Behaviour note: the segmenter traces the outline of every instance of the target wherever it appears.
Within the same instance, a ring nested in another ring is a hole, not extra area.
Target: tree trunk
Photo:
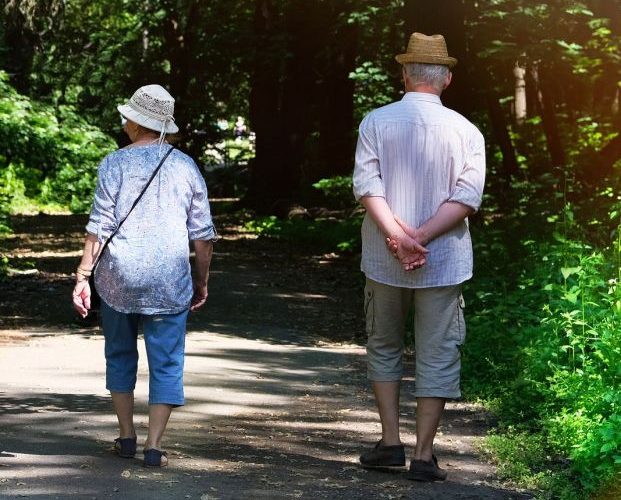
[[[616,124],[617,130],[621,130],[621,108],[620,104],[621,92],[621,88],[617,87],[614,98],[612,104],[611,113],[612,111],[613,116],[612,120],[613,124]]]
[[[189,93],[192,78],[198,76],[192,66],[193,60],[192,56],[196,33],[200,20],[200,4],[199,0],[174,2],[168,7],[169,13],[166,19],[166,28],[164,33],[170,66],[169,92],[175,97],[176,120],[180,125],[180,133],[187,136],[191,131],[190,109],[187,104],[191,101]],[[186,137],[185,143],[189,146],[189,153],[196,157],[200,155],[203,146],[191,140],[191,137]]]
[[[268,213],[273,200],[288,189],[290,184],[283,156],[283,148],[280,98],[281,94],[280,78],[281,72],[280,48],[277,39],[279,32],[277,24],[279,14],[272,0],[255,0],[254,30],[255,50],[251,81],[249,112],[250,128],[256,132],[256,156],[250,163],[250,186],[245,198],[245,203],[263,213]]]
[[[356,25],[343,23],[335,32],[330,34],[330,43],[326,44],[327,55],[323,73],[322,81],[319,87],[320,120],[319,127],[320,132],[319,145],[320,156],[317,167],[311,174],[310,182],[315,181],[320,178],[338,175],[347,175],[352,171],[354,142],[354,108],[353,103],[354,83],[349,77],[350,72],[355,69],[355,64],[358,34]],[[333,18],[337,23],[337,17],[344,12],[351,10],[351,6],[341,1],[333,11]]]
[[[544,67],[534,65],[532,68],[532,76],[538,92],[538,103],[542,118],[542,123],[550,157],[553,167],[565,166],[565,153],[562,144],[558,128],[554,102],[552,85],[547,77],[547,73]]]
[[[519,174],[519,168],[514,147],[510,138],[508,123],[499,101],[499,97],[496,92],[490,91],[486,94],[488,111],[494,134],[501,151],[503,159],[503,178],[508,182],[511,177]]]
[[[4,25],[0,30],[4,39],[2,44],[6,49],[3,54],[4,62],[3,67],[9,75],[11,80],[11,84],[19,92],[23,94],[28,93],[30,85],[30,74],[36,46],[37,40],[33,33],[25,28],[25,20],[18,11],[12,14],[12,19],[7,19],[8,15],[4,12],[2,21]]]
[[[298,3],[293,1],[285,3],[284,24],[276,29],[269,20],[278,14],[269,0],[257,0],[255,17],[257,41],[255,68],[251,84],[250,125],[257,135],[256,156],[251,163],[251,184],[245,201],[261,212],[274,212],[295,204],[299,200],[303,183],[309,181],[312,176],[309,172],[313,163],[317,162],[317,139],[312,132],[318,130],[319,101],[327,96],[320,96],[316,80],[321,68],[320,51],[325,50],[325,43],[330,27],[325,21],[325,4],[320,0],[308,0],[301,9]],[[329,81],[334,75],[328,75]]]
[[[513,73],[515,78],[514,108],[516,123],[519,125],[523,124],[524,120],[526,119],[527,113],[526,88],[525,77],[526,70],[524,68],[520,67],[518,62],[516,62]]]
[[[610,141],[606,145],[599,153],[599,162],[591,164],[583,173],[584,180],[591,184],[594,184],[611,175],[614,173],[613,167],[621,158],[621,135],[618,135]]]

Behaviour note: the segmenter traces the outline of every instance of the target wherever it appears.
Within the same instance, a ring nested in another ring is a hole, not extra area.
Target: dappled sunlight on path
[[[451,475],[447,483],[430,485],[411,483],[398,473],[388,474],[365,471],[357,466],[358,452],[377,438],[379,427],[364,379],[364,349],[355,345],[302,347],[289,343],[277,344],[208,332],[193,332],[188,335],[186,368],[187,406],[174,411],[164,443],[170,454],[170,467],[160,470],[144,469],[138,460],[121,460],[110,451],[117,430],[104,387],[103,341],[100,336],[50,336],[32,340],[29,344],[5,347],[0,350],[0,378],[4,383],[0,401],[2,454],[0,458],[0,495],[48,496],[63,498],[117,495],[122,498],[146,498],[160,491],[170,492],[173,498],[244,498],[252,495],[261,498],[406,498],[414,491],[417,498],[523,498],[519,494],[505,490],[494,481],[492,468],[475,460],[471,435],[454,435],[445,427],[438,443],[438,454]],[[136,393],[139,440],[146,435],[147,374],[143,346]],[[477,418],[477,409],[466,405],[450,405],[446,421],[454,423],[461,418]],[[406,444],[412,445],[413,408],[406,404],[403,417]],[[411,391],[411,381],[406,384],[404,399]],[[485,430],[480,424],[475,433],[480,434]]]
[[[291,498],[328,499],[521,499],[530,497],[498,483],[492,467],[481,460],[472,443],[490,427],[482,409],[463,403],[449,403],[436,448],[442,466],[449,471],[449,481],[438,485],[407,482],[402,471],[388,474],[361,469],[357,462],[361,450],[375,443],[381,431],[367,379],[363,344],[362,294],[363,281],[356,256],[317,255],[275,241],[255,239],[227,219],[218,219],[222,240],[216,245],[207,306],[189,319],[185,376],[187,405],[174,411],[162,446],[169,451],[170,467],[146,470],[141,464],[142,444],[146,436],[147,366],[142,343],[136,399],[136,418],[139,440],[137,459],[120,459],[111,448],[118,429],[105,386],[104,342],[98,327],[76,324],[69,301],[76,250],[80,249],[84,216],[40,216],[16,220],[17,236],[8,242],[12,266],[31,267],[35,272],[14,275],[0,285],[0,498],[111,498],[268,499]],[[412,378],[405,379],[401,417],[404,440],[409,456],[413,454],[415,415]]]

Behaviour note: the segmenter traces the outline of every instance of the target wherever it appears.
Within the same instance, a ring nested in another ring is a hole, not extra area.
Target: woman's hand
[[[86,279],[77,281],[72,294],[73,303],[73,307],[82,318],[85,318],[87,316],[91,306],[91,292],[88,280]]]
[[[193,285],[194,287],[194,293],[191,302],[190,311],[194,312],[204,305],[207,299],[208,295],[208,290],[207,283],[200,283],[195,281]]]

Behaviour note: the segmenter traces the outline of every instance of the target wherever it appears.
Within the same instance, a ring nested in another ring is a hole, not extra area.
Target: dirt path
[[[249,239],[227,220],[218,221],[225,239],[218,244],[211,278],[209,306],[191,318],[187,342],[186,379],[187,406],[175,411],[164,442],[171,455],[170,467],[161,470],[143,469],[138,456],[135,460],[120,459],[111,452],[110,445],[117,433],[104,385],[103,341],[97,328],[75,325],[68,301],[72,272],[79,254],[83,217],[40,217],[16,219],[17,236],[7,244],[13,264],[25,269],[25,260],[32,260],[37,272],[15,276],[0,285],[0,498],[168,498],[215,499],[262,498],[362,499],[387,498],[446,499],[514,499],[531,497],[503,486],[495,478],[493,468],[478,457],[472,443],[488,429],[486,414],[472,404],[450,403],[438,440],[437,453],[451,475],[445,484],[410,483],[399,473],[388,474],[360,469],[356,462],[361,449],[377,440],[379,426],[365,377],[364,350],[354,332],[362,332],[361,297],[362,281],[355,258],[293,253],[286,245]],[[139,436],[146,437],[146,368],[142,354],[136,398]],[[413,446],[414,408],[411,397],[413,380],[405,381],[402,420],[406,445]]]

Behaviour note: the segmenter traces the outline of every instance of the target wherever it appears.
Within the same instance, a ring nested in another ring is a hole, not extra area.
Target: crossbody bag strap
[[[136,199],[128,212],[125,216],[119,223],[117,227],[114,231],[108,238],[104,244],[93,266],[92,271],[93,273],[103,255],[104,252],[108,246],[112,239],[119,231],[122,226],[141,199],[157,174],[165,161],[170,154],[176,147],[172,146],[171,147],[162,158],[146,184],[139,195]]]

